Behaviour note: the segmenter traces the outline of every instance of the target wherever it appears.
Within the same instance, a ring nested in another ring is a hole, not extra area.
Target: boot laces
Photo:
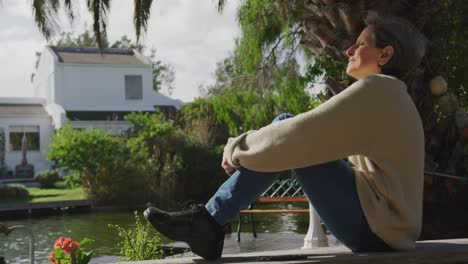
[[[201,204],[195,200],[188,200],[181,204],[182,210],[191,210],[196,211],[200,208]]]
[[[182,210],[185,210],[190,211],[190,223],[191,223],[193,222],[195,213],[199,212],[200,210],[204,205],[195,200],[188,200],[183,203],[182,204]],[[194,232],[193,231],[193,225],[191,224],[190,227],[190,233]]]

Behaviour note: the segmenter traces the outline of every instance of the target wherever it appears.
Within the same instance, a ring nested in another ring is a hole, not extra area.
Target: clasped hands
[[[221,166],[224,170],[227,175],[231,176],[236,170],[236,168],[231,166],[228,162],[226,157],[224,155],[222,161]]]

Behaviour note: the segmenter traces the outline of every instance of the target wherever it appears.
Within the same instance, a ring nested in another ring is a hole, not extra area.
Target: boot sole
[[[173,239],[169,237],[168,238],[172,240],[185,242],[186,243],[190,246],[192,252],[197,255],[207,260],[216,260],[221,258],[222,253],[224,245],[224,232],[222,236],[222,237],[215,247],[215,252],[211,251],[207,251],[206,242],[204,243],[193,241],[188,241]],[[151,220],[150,212],[147,208],[143,213],[144,216],[151,225],[161,234],[157,227],[153,224]],[[162,234],[163,235],[167,237],[166,235]]]
[[[211,261],[220,259],[221,257],[224,245],[224,236],[217,244],[214,252],[212,251],[207,251],[207,246],[201,243],[197,243],[191,242],[189,245],[193,253],[204,258],[204,259],[209,260]]]

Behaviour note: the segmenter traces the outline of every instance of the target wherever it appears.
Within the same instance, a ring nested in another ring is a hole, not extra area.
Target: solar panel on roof
[[[79,53],[90,53],[92,54],[97,53],[95,54],[100,53],[98,48],[86,47],[52,47],[56,52],[60,52]],[[104,48],[102,51],[103,54],[107,54],[126,55],[134,55],[134,53],[132,49],[115,48]]]

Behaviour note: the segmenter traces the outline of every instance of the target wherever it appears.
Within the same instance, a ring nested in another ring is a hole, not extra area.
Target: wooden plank
[[[223,254],[225,255],[252,252],[257,252],[266,251],[300,249],[304,244],[304,234],[290,233],[258,233],[256,238],[252,233],[242,233],[242,240],[238,242],[236,233],[232,233],[230,234],[226,234],[224,243]],[[175,242],[167,245],[167,247],[171,247],[177,251],[180,251],[189,248],[187,244],[183,242]],[[339,245],[334,236],[327,236],[330,245]],[[188,257],[193,255],[193,253],[186,253],[174,257],[184,256]]]
[[[240,213],[308,213],[309,211],[309,209],[251,209],[247,210],[241,210]]]
[[[415,249],[410,251],[377,253],[365,253],[353,254],[348,249],[343,246],[311,249],[303,250],[282,250],[223,255],[222,259],[215,262],[218,263],[226,263],[235,264],[239,263],[260,264],[278,264],[276,263],[303,264],[316,263],[323,264],[368,264],[372,263],[387,264],[398,264],[402,263],[421,264],[457,264],[468,263],[468,239],[455,239],[451,240],[419,241]],[[167,263],[180,264],[203,263],[210,263],[198,257],[186,257],[184,258],[178,258],[158,260],[133,262],[121,262],[119,263],[138,264],[152,264]]]

